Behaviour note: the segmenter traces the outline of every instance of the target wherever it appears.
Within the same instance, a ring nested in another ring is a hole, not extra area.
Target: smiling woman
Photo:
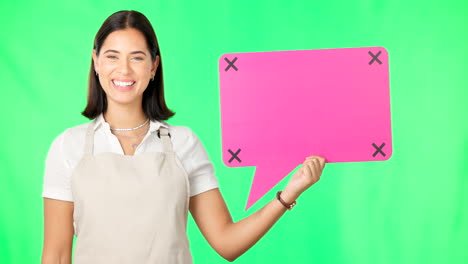
[[[256,243],[272,226],[286,210],[290,210],[299,194],[318,180],[324,165],[324,159],[320,157],[309,157],[294,175],[287,187],[265,206],[245,219],[234,223],[218,187],[213,166],[202,143],[189,127],[172,125],[164,121],[175,115],[167,108],[164,97],[162,63],[155,33],[148,19],[138,11],[120,11],[111,15],[100,28],[95,39],[89,76],[88,99],[86,107],[82,114],[93,121],[67,129],[55,139],[50,148],[46,160],[43,195],[44,199],[44,242],[42,263],[71,263],[72,254],[75,264],[146,263],[191,264],[192,260],[186,229],[189,211],[209,244],[225,259],[233,261]],[[72,244],[74,234],[77,238],[75,248]]]

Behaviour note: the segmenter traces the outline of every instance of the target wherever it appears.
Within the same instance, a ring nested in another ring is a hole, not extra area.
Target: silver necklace
[[[131,136],[127,135],[114,132],[113,133],[117,135],[119,135],[125,137],[132,138],[136,138],[141,137],[141,136],[146,134],[148,132],[149,128],[149,126],[140,134],[135,136]]]
[[[148,132],[149,128],[149,125],[146,130],[142,133],[136,136],[130,136],[122,134],[119,134],[115,132],[113,132],[114,133],[118,135],[120,135],[124,137],[133,138],[137,138],[141,136],[146,134]],[[131,146],[134,148],[132,149],[136,149],[138,145],[139,144],[134,143],[133,142]],[[112,130],[111,132],[112,134]]]
[[[110,128],[111,131],[132,131],[140,128],[146,124],[149,120],[149,117],[144,123],[136,127],[132,128]]]

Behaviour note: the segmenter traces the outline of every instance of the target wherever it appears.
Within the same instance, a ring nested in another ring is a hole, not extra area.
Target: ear
[[[92,53],[92,57],[95,71],[98,73],[99,73],[99,68],[98,57],[95,49],[93,49]]]
[[[155,73],[156,72],[159,65],[160,60],[160,56],[158,55],[157,54],[155,61],[152,66],[152,67],[151,71],[154,75]]]

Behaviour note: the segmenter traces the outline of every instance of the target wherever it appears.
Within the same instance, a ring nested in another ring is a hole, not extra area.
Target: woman
[[[158,43],[152,26],[144,15],[135,11],[120,11],[111,15],[102,25],[95,38],[89,80],[88,103],[82,114],[93,121],[66,130],[54,140],[47,156],[44,185],[44,242],[42,263],[71,263],[73,235],[77,236],[74,254],[74,263],[192,263],[186,231],[187,215],[189,210],[207,241],[224,258],[233,261],[251,247],[265,234],[284,212],[294,206],[296,198],[319,179],[325,164],[325,159],[318,156],[307,157],[302,166],[292,177],[286,188],[260,210],[241,221],[234,223],[219,190],[212,165],[198,137],[188,127],[171,125],[164,121],[175,115],[167,107],[164,99],[162,66]]]

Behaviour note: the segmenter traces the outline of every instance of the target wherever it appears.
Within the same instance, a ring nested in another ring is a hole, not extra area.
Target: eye
[[[143,58],[141,57],[133,57],[138,60],[143,60]]]
[[[106,57],[112,59],[115,58],[117,57],[115,56],[109,55],[111,56],[108,56]]]

